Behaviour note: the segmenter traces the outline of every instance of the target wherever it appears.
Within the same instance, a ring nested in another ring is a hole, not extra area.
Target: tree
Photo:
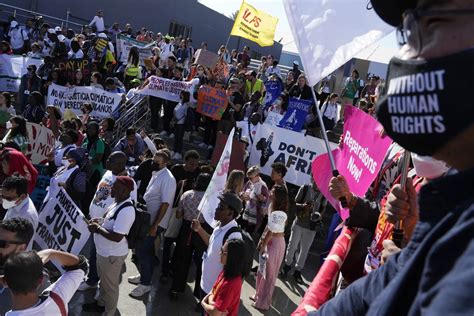
[[[237,17],[239,12],[239,11],[240,10],[236,10],[236,11],[229,15],[229,18],[233,20],[234,22]]]

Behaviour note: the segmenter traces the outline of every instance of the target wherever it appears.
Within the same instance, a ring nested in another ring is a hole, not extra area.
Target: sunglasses
[[[20,244],[24,244],[24,242],[16,241],[10,241],[4,240],[0,240],[0,248],[5,248],[10,244],[15,244],[19,245]]]

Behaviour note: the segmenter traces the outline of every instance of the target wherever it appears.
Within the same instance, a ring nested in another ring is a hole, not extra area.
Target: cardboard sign
[[[358,196],[364,196],[369,187],[379,172],[388,149],[392,141],[388,136],[382,138],[380,135],[382,128],[381,124],[369,115],[358,109],[352,106],[347,106],[345,110],[345,120],[343,136],[344,136],[342,148],[338,148],[332,151],[337,170],[346,180],[351,192]],[[315,182],[320,190],[339,213],[343,220],[349,216],[349,210],[341,208],[339,201],[333,198],[329,192],[328,185],[332,175],[328,154],[315,158],[312,167]]]
[[[92,67],[91,63],[88,59],[84,58],[82,59],[77,59],[65,60],[61,61],[57,60],[55,62],[55,67],[60,69],[61,76],[68,82],[73,82],[75,79],[75,73],[77,70],[81,70],[85,81],[89,82],[92,71]]]
[[[198,102],[196,111],[215,120],[220,120],[227,107],[228,103],[228,98],[225,90],[211,87],[209,86],[201,86],[198,92]]]
[[[219,56],[215,53],[208,50],[206,50],[198,49],[196,53],[196,58],[194,63],[200,65],[213,69],[214,67],[217,63],[219,59]]]
[[[82,115],[81,106],[85,103],[91,103],[93,108],[91,115],[95,117],[108,117],[112,115],[119,106],[122,99],[122,94],[116,93],[111,93],[101,89],[89,86],[70,88],[54,84],[51,84],[48,89],[47,101],[49,105],[58,106],[63,112],[70,108],[76,115]]]
[[[147,86],[142,89],[138,91],[138,94],[150,95],[174,102],[180,102],[180,95],[181,91],[188,91],[190,94],[190,101],[194,103],[193,93],[196,85],[200,83],[198,77],[187,82],[185,81],[179,81],[167,79],[155,76],[148,77],[149,82]]]
[[[55,138],[53,132],[48,128],[42,125],[37,124],[29,122],[27,122],[27,126],[28,138],[29,142],[26,154],[26,157],[30,159],[33,164],[47,164],[47,156],[50,151],[54,148],[55,144]]]

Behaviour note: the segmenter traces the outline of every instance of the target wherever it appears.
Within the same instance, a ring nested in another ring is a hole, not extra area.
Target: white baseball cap
[[[11,20],[10,26],[11,28],[15,28],[18,24],[18,22],[14,20],[12,22]]]
[[[54,32],[61,32],[62,31],[61,27],[57,26],[57,28],[56,26],[54,30],[56,31]]]
[[[97,35],[99,38],[107,39],[107,35],[104,33],[102,32]]]

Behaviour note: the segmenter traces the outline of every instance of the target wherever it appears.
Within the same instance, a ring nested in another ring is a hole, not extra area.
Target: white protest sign
[[[270,111],[272,112],[269,112],[266,119],[265,118],[265,123],[270,125],[277,126],[278,126],[280,122],[283,118],[283,115],[276,112]]]
[[[49,193],[49,199],[42,209],[39,215],[39,222],[38,227],[34,235],[34,240],[41,249],[53,249],[75,254],[79,254],[87,241],[90,235],[87,225],[84,220],[84,216],[79,207],[73,201],[67,193],[61,188],[57,188]]]
[[[91,103],[93,108],[91,115],[95,117],[109,117],[119,106],[123,95],[119,93],[111,93],[101,89],[89,86],[70,88],[54,84],[51,84],[48,89],[47,104],[57,106],[64,112],[66,109],[70,108],[76,115],[82,115],[81,108],[82,104],[87,103]]]
[[[156,46],[155,42],[150,43],[142,42],[136,40],[128,37],[124,35],[118,34],[116,43],[117,47],[117,52],[118,60],[125,64],[127,63],[130,50],[134,46],[138,48],[140,63],[141,65],[145,65],[143,59],[153,57],[152,49]]]
[[[232,129],[227,139],[227,141],[221,156],[214,172],[212,178],[198,207],[201,213],[205,220],[210,226],[215,227],[218,225],[214,218],[215,211],[219,203],[218,195],[224,190],[227,179],[231,157],[232,147],[235,129]]]
[[[20,85],[22,76],[27,73],[27,67],[30,65],[36,65],[37,69],[41,64],[43,59],[38,59],[27,57],[12,55],[1,54],[0,57],[0,91],[18,92]]]
[[[272,171],[271,166],[274,162],[282,162],[287,167],[288,171],[285,177],[285,181],[299,186],[310,183],[310,179],[312,161],[318,156],[326,153],[325,145],[323,140],[285,129],[263,123],[265,124],[259,124],[256,135],[253,142],[249,161],[249,166],[255,165],[259,166],[262,173],[270,176]],[[336,144],[330,143],[332,148],[337,148]]]
[[[26,155],[32,162],[34,164],[45,164],[47,161],[47,155],[55,145],[55,138],[53,132],[48,128],[44,126],[35,123],[27,122],[27,129],[29,145],[27,150]]]
[[[154,76],[150,76],[152,77],[148,78],[149,82],[146,87],[138,91],[139,94],[149,95],[161,98],[167,100],[175,102],[179,102],[181,98],[179,98],[181,91],[188,91],[190,94],[190,101],[194,103],[193,93],[196,85],[200,83],[198,77],[187,82],[183,81],[172,80]]]

